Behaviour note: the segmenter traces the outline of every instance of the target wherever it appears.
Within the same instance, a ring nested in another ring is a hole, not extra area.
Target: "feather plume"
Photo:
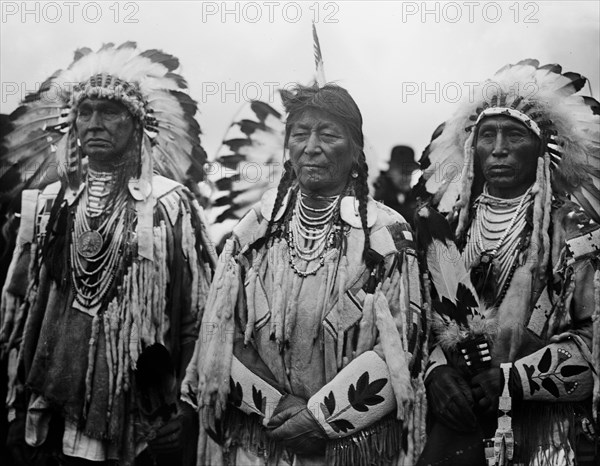
[[[324,70],[324,64],[320,45],[316,28],[314,21],[312,24],[313,43],[315,63],[316,73],[316,81],[319,87],[323,87],[326,83],[325,75]]]
[[[434,302],[434,309],[443,323],[456,325],[463,332],[469,332],[473,318],[484,319],[484,311],[481,310],[478,298],[460,254],[455,244],[451,230],[444,217],[432,208],[425,206],[420,209],[417,214],[417,239],[420,249],[425,251],[427,267],[431,277],[431,282],[439,299]]]
[[[229,233],[240,218],[247,213],[251,206],[259,201],[266,190],[276,187],[280,179],[285,158],[284,153],[285,123],[281,113],[265,102],[253,100],[250,104],[246,103],[235,117],[225,136],[214,162],[210,164],[210,169],[207,175],[208,180],[200,186],[206,197],[210,198],[210,206],[207,211],[212,230],[212,236],[218,242]],[[320,87],[326,83],[323,66],[323,59],[315,25],[313,23],[313,45],[316,69],[316,81]],[[377,160],[372,147],[366,138],[364,150],[367,161]],[[279,89],[282,99],[292,92],[285,89]],[[368,166],[371,180],[376,177],[374,167]]]

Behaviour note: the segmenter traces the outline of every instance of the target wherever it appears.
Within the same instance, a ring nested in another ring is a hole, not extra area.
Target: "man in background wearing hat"
[[[414,172],[419,169],[419,164],[415,161],[413,149],[407,146],[400,145],[393,148],[391,154],[388,171],[382,171],[374,184],[375,188],[374,198],[402,215],[406,221],[412,224],[414,212],[416,205],[416,199],[411,192],[411,182]]]

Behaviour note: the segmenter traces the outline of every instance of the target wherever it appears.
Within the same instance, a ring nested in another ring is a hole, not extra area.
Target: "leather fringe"
[[[397,458],[401,448],[402,428],[402,423],[392,417],[388,417],[367,428],[347,437],[330,441],[327,446],[326,459],[326,464],[332,466],[343,466],[347,465],[360,466],[368,466],[389,465]]]
[[[594,311],[592,319],[593,323],[592,361],[593,365],[596,369],[593,373],[594,386],[593,390],[592,413],[596,425],[599,425],[600,417],[600,361],[600,267],[596,261],[596,268],[594,278]]]
[[[372,426],[347,437],[331,440],[327,446],[325,463],[329,466],[388,466],[396,461],[400,453],[402,433],[402,422],[391,416],[376,423]],[[236,409],[229,409],[224,415],[220,422],[222,426],[226,426],[225,438],[231,439],[231,443],[225,442],[223,449],[224,453],[224,464],[232,464],[236,458],[229,455],[235,455],[235,447],[239,447],[255,455],[265,459],[265,465],[275,465],[288,456],[286,450],[269,438],[257,415],[247,415]]]
[[[556,447],[560,446],[571,449],[575,447],[575,413],[578,403],[556,403],[534,402],[524,402],[513,411],[515,418],[515,439],[517,447],[516,454],[519,461],[528,464],[535,457],[541,445],[543,451],[552,446]]]
[[[231,454],[235,455],[235,448],[231,449],[231,447],[239,447],[259,457],[264,458],[266,465],[275,465],[279,463],[279,459],[285,454],[284,449],[266,435],[266,430],[261,422],[261,418],[257,415],[248,415],[236,409],[228,409],[224,414],[220,422],[222,426],[226,426],[225,438],[231,439],[231,443],[226,443],[224,447],[225,464],[235,464],[235,458],[229,458]]]

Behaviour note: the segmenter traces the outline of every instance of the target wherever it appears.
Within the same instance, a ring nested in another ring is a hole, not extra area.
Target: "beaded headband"
[[[75,111],[84,99],[89,98],[103,98],[117,101],[123,104],[135,118],[143,120],[146,115],[145,103],[138,84],[134,82],[128,82],[107,73],[99,73],[92,76],[86,81],[79,83],[74,87],[71,101],[72,111]]]
[[[85,98],[106,98],[123,104],[144,130],[141,135],[141,172],[146,174],[144,166],[148,166],[149,175],[139,175],[149,182],[153,172],[164,176],[186,185],[198,194],[197,184],[203,180],[206,155],[200,144],[200,128],[195,118],[197,103],[187,94],[187,82],[177,71],[180,62],[176,57],[156,49],[140,50],[134,42],[126,42],[118,46],[106,44],[96,51],[86,48],[76,49],[73,62],[48,78],[37,92],[27,95],[20,106],[11,116],[12,129],[6,139],[5,148],[10,158],[0,176],[3,196],[17,199],[23,189],[42,189],[48,184],[64,177],[74,191],[82,182],[84,170],[73,125],[77,109]]]
[[[479,124],[483,118],[491,116],[496,116],[501,115],[510,117],[515,119],[519,121],[525,125],[540,138],[542,133],[540,128],[535,121],[525,114],[517,110],[511,108],[501,107],[490,107],[480,113],[476,121],[475,126],[479,125]]]
[[[538,60],[527,59],[513,65],[505,65],[491,78],[474,87],[473,94],[460,105],[454,115],[446,121],[442,133],[431,143],[427,161],[421,163],[427,166],[423,174],[425,188],[433,197],[433,202],[443,213],[453,210],[460,195],[466,178],[457,175],[466,171],[466,164],[471,163],[473,131],[485,116],[506,115],[523,123],[543,141],[543,151],[549,158],[553,187],[574,197],[592,218],[600,220],[600,176],[598,148],[600,141],[600,104],[593,98],[580,93],[587,81],[585,77],[573,72],[564,72],[559,64],[540,65]]]

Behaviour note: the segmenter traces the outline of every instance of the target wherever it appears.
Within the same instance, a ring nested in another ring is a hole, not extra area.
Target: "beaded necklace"
[[[299,192],[289,224],[287,241],[290,251],[289,263],[293,271],[302,278],[315,274],[324,264],[326,251],[333,245],[337,229],[334,225],[333,219],[339,214],[339,203],[340,195],[321,198],[328,203],[325,208],[316,208],[308,206],[304,200],[307,196],[303,193]],[[312,268],[303,271],[299,269],[297,259],[309,262],[318,259],[318,263]]]
[[[90,168],[88,169],[87,190],[87,215],[91,218],[95,218],[101,216],[104,211],[116,177],[114,172],[103,172],[94,170]]]
[[[98,310],[103,299],[111,288],[122,260],[127,233],[126,223],[127,211],[127,196],[125,192],[119,193],[111,206],[104,206],[102,214],[99,218],[95,216],[94,208],[90,213],[88,187],[86,187],[75,211],[70,249],[70,266],[73,289],[76,303],[85,309],[94,311]],[[99,225],[95,229],[90,226],[90,219],[99,219]]]
[[[497,272],[497,284],[500,291],[496,298],[496,305],[500,304],[507,290],[516,267],[519,250],[518,246],[527,224],[526,214],[532,200],[531,187],[521,196],[513,199],[502,199],[489,195],[486,184],[483,194],[476,200],[476,214],[469,233],[467,245],[463,254],[465,265],[470,268],[479,258],[479,264],[485,269],[486,281],[491,274],[492,268]]]

